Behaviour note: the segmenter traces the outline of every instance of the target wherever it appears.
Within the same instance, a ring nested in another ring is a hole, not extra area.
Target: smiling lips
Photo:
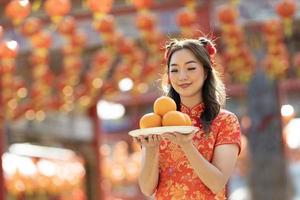
[[[187,83],[183,84],[179,84],[179,87],[183,88],[183,89],[188,87],[192,84],[190,83]]]

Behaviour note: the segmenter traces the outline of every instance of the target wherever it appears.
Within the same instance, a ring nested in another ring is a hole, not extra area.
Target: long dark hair
[[[191,51],[195,56],[203,65],[205,71],[207,75],[206,79],[203,84],[202,93],[203,100],[204,106],[204,110],[200,117],[200,122],[203,126],[205,132],[208,134],[210,133],[210,126],[212,122],[216,117],[220,111],[221,107],[225,106],[225,101],[226,97],[224,84],[221,80],[219,73],[215,70],[214,65],[217,65],[212,61],[213,55],[216,51],[212,42],[206,38],[203,37],[197,40],[195,39],[188,39],[178,40],[174,39],[170,41],[166,48],[165,56],[167,64],[167,74],[169,74],[169,70],[170,60],[173,53],[181,49],[187,49]],[[170,84],[167,94],[170,97],[176,102],[177,106],[177,110],[181,111],[180,110],[180,96]],[[212,47],[214,50],[213,52]]]

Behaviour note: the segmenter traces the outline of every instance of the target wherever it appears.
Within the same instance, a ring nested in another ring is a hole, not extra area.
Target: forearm
[[[159,176],[159,148],[157,147],[151,148],[147,148],[143,147],[143,152],[142,169],[139,178],[139,185],[143,193],[148,196],[152,195],[157,185]]]
[[[181,146],[182,149],[194,170],[195,172],[201,180],[212,192],[217,193],[222,190],[225,186],[227,179],[219,169],[205,159],[198,151],[191,142]]]

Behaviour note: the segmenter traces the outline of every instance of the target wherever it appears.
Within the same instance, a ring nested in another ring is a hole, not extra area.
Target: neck
[[[197,96],[189,97],[182,97],[182,96],[180,97],[181,103],[182,103],[186,106],[190,108],[192,108],[197,105],[203,101],[202,97],[199,95],[195,95]]]

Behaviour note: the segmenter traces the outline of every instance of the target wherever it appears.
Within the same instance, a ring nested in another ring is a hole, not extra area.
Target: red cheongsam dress
[[[225,194],[225,188],[217,194],[214,194],[201,180],[194,171],[188,160],[179,146],[165,139],[160,142],[159,169],[159,180],[155,195],[157,200],[222,200],[226,199]],[[194,126],[200,127],[200,131],[194,136],[193,141],[194,146],[195,146],[204,158],[211,162],[213,157],[214,149],[216,146],[224,144],[237,144],[240,150],[241,145],[240,128],[237,117],[232,113],[222,109],[214,120],[211,125],[211,131],[209,135],[206,135],[203,130],[202,126],[199,122],[199,117],[204,109],[204,104],[200,102],[200,104],[190,109],[181,103],[181,112],[188,114],[191,118]]]

